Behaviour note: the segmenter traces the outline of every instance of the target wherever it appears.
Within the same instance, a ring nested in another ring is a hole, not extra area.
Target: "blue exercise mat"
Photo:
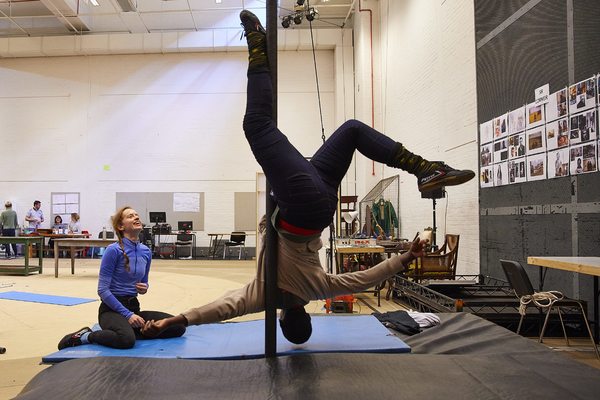
[[[0,299],[14,300],[21,301],[60,305],[69,306],[81,304],[96,301],[96,299],[83,298],[49,295],[16,291],[0,292]]]
[[[64,349],[43,357],[42,363],[58,363],[66,360],[101,356],[112,357],[116,356],[129,357],[201,359],[245,359],[260,358],[264,356],[264,319],[246,322],[211,324],[188,327],[184,337],[170,339],[138,340],[132,349],[122,350],[91,344]],[[411,348],[397,337],[391,334],[375,317],[368,315],[360,316],[312,316],[313,332],[309,341],[302,345],[294,345],[284,338],[279,328],[277,330],[277,355],[286,355],[306,353],[409,353]]]

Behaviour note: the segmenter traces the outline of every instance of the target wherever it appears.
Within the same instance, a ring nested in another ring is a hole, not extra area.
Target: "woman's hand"
[[[148,285],[147,283],[143,283],[139,282],[135,284],[135,287],[138,294],[143,294],[147,293],[148,289]]]
[[[145,323],[145,321],[141,316],[134,314],[129,318],[129,320],[128,321],[131,327],[132,326],[134,328],[143,328]]]

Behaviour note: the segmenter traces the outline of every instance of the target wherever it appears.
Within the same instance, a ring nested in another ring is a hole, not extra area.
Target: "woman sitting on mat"
[[[335,275],[327,274],[321,266],[318,253],[322,246],[321,231],[329,225],[338,205],[337,189],[351,162],[355,150],[376,161],[408,171],[418,177],[420,190],[428,191],[447,185],[460,184],[474,177],[472,170],[457,171],[442,163],[433,163],[409,152],[400,144],[355,119],[344,123],[321,147],[308,162],[278,129],[272,118],[272,86],[267,57],[265,31],[257,17],[248,11],[242,11],[240,16],[249,48],[247,103],[244,125],[245,134],[256,159],[261,166],[272,188],[272,192],[277,208],[270,221],[278,232],[278,286],[277,307],[281,309],[280,324],[284,336],[291,342],[299,344],[307,341],[312,333],[310,318],[303,307],[311,300],[324,299],[339,295],[359,292],[375,285],[404,270],[407,264],[421,254],[424,242],[415,240],[407,253],[386,260],[372,268],[358,272]],[[243,288],[229,292],[212,303],[189,310],[180,315],[158,321],[147,321],[142,331],[147,337],[159,334],[174,325],[196,325],[216,322],[264,310],[264,265],[265,239],[259,253],[257,277]],[[267,221],[263,218],[260,232],[264,232]]]
[[[58,344],[59,349],[90,343],[94,343],[114,348],[125,349],[133,347],[137,339],[144,339],[149,338],[140,331],[145,323],[150,320],[157,321],[173,316],[164,312],[152,311],[140,311],[140,305],[137,296],[145,294],[148,290],[148,277],[150,269],[152,254],[148,247],[140,243],[138,238],[143,227],[137,212],[129,207],[122,207],[112,218],[112,225],[119,241],[108,246],[102,258],[99,274],[98,293],[102,301],[100,305],[98,318],[101,331],[92,331],[89,327],[85,327],[76,332],[66,335]],[[161,338],[170,338],[182,336],[186,329],[184,324],[173,324],[158,335],[151,336]]]

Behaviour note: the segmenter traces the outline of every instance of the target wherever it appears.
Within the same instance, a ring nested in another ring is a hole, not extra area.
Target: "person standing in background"
[[[78,213],[71,213],[71,220],[68,225],[68,233],[73,234],[77,234],[81,233],[81,229],[79,221],[80,217]]]
[[[16,229],[18,225],[18,220],[16,211],[12,210],[12,203],[9,201],[5,201],[5,210],[0,215],[0,223],[2,226],[2,236],[9,236],[13,237],[16,236]],[[6,244],[6,250],[5,254],[6,258],[14,258],[17,253],[16,246],[16,242],[11,244]],[[11,246],[13,251],[13,254],[11,254]]]
[[[42,223],[44,222],[44,218],[43,213],[41,209],[41,201],[35,200],[33,204],[33,208],[28,211],[25,218],[26,221],[29,222],[29,228],[36,230],[36,229],[40,228]]]

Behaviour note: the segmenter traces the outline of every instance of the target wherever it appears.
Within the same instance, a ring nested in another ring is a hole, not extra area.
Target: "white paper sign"
[[[536,105],[543,104],[547,103],[549,98],[549,84],[547,84],[535,90],[535,103]]]
[[[200,193],[173,193],[173,212],[200,212]]]

